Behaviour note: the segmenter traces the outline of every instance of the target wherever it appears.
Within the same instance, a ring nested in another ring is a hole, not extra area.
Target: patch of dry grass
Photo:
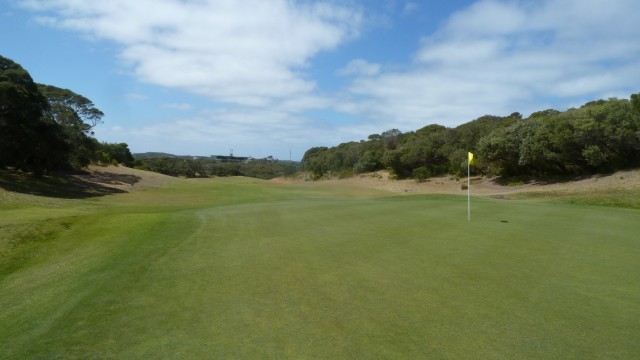
[[[606,204],[619,204],[620,206],[637,208],[637,195],[640,191],[640,170],[630,170],[608,175],[597,175],[571,181],[556,182],[524,181],[512,182],[501,185],[497,178],[477,177],[472,178],[471,185],[471,196],[485,196],[505,198],[535,198],[576,200],[581,199],[587,201],[591,198],[593,203]],[[392,180],[387,171],[380,171],[375,173],[357,175],[351,178],[345,179],[322,180],[315,182],[329,185],[359,187],[364,187],[389,192],[411,194],[449,194],[466,195],[466,178],[457,179],[450,176],[437,177],[431,178],[424,182],[418,183],[413,180]],[[288,184],[309,182],[309,179],[298,179],[290,178],[273,180],[274,183],[284,183]]]

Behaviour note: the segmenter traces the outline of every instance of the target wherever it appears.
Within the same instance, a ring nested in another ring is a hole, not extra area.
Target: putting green
[[[640,358],[640,210],[533,200],[472,199],[472,222],[467,222],[466,197],[438,195],[401,195],[317,183],[282,185],[240,178],[179,181],[164,188],[84,200],[60,200],[19,195],[0,205],[0,354],[1,358],[438,358],[592,358]]]

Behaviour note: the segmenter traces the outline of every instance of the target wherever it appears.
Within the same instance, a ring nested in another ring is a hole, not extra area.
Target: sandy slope
[[[574,192],[608,190],[627,190],[640,189],[640,169],[620,172],[604,176],[594,176],[575,181],[551,183],[530,183],[514,186],[507,186],[496,183],[495,179],[480,177],[472,178],[471,191],[473,195],[496,196],[527,192],[540,192],[551,191]],[[391,180],[387,171],[380,172],[358,175],[348,179],[332,180],[322,180],[323,183],[341,185],[359,186],[392,192],[419,193],[466,194],[461,185],[466,184],[466,178],[456,179],[450,176],[433,178],[420,184],[413,180]],[[85,181],[93,182],[127,191],[133,191],[164,186],[169,183],[180,179],[152,172],[128,168],[120,166],[91,166],[86,173],[75,176]],[[301,183],[308,181],[304,179],[278,178],[269,181],[280,184]]]
[[[551,183],[530,183],[514,186],[507,186],[498,184],[495,179],[482,177],[473,177],[471,183],[471,194],[488,196],[505,195],[525,192],[548,191],[558,191],[573,192],[607,190],[616,189],[623,190],[640,189],[640,170],[631,170],[604,176],[594,176],[575,181]],[[462,185],[466,183],[466,178],[456,179],[451,176],[432,178],[422,183],[418,183],[414,180],[390,180],[388,172],[382,171],[375,173],[359,175],[352,178],[339,180],[323,180],[324,182],[340,184],[359,185],[366,187],[394,192],[456,194],[466,194],[467,190],[462,190]],[[284,179],[280,178],[271,181],[283,183],[305,182],[301,179]]]
[[[180,179],[169,176],[153,172],[134,169],[122,166],[98,166],[92,165],[83,173],[72,176],[81,180],[94,183],[130,192],[131,191],[142,190],[152,188],[162,187],[171,182],[178,181]]]

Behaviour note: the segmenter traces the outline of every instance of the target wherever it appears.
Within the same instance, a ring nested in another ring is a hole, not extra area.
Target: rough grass
[[[174,182],[163,188],[90,199],[61,199],[0,192],[1,259],[0,265],[0,358],[424,358],[538,358],[579,359],[588,358],[627,359],[640,357],[640,273],[639,210],[561,201],[473,198],[471,223],[466,222],[466,197],[443,195],[392,195],[380,191],[329,184],[278,185],[256,180],[229,178]]]
[[[580,204],[597,205],[613,207],[618,207],[636,209],[640,209],[640,189],[636,190],[623,190],[615,189],[603,189],[582,191],[578,192],[574,191],[557,191],[535,192],[526,192],[515,195],[512,197],[522,199],[543,199],[553,201],[559,201]]]

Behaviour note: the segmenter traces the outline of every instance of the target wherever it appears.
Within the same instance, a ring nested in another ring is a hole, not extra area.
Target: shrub
[[[430,169],[424,166],[422,166],[413,170],[413,175],[417,183],[418,182],[423,182],[427,179],[432,176]]]

